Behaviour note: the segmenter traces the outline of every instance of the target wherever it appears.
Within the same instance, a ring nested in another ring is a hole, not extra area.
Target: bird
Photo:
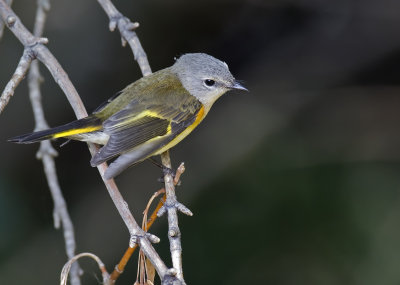
[[[13,137],[8,141],[21,144],[27,144],[47,140],[62,138],[94,143],[102,146],[93,156],[89,164],[94,167],[113,159],[104,175],[105,179],[112,179],[129,167],[154,156],[159,155],[178,144],[201,123],[208,113],[216,100],[229,90],[241,90],[248,91],[242,84],[233,77],[226,63],[204,53],[187,53],[179,57],[172,66],[163,69],[141,78],[131,84],[102,104],[88,116],[57,127]]]

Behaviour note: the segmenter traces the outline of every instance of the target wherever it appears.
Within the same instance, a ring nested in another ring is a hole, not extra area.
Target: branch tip
[[[111,32],[115,31],[115,30],[117,26],[117,21],[113,19],[111,21],[110,19],[109,25],[109,29]]]
[[[138,22],[129,22],[128,25],[127,23],[125,28],[132,31],[138,28],[140,25]]]
[[[39,1],[39,4],[41,7],[45,12],[49,12],[50,8],[51,8],[50,1],[48,0],[43,0]]]
[[[37,44],[48,44],[49,41],[48,38],[44,37],[42,37],[37,40]]]
[[[168,231],[168,235],[171,237],[175,237],[180,235],[179,229],[171,229]]]
[[[160,242],[160,238],[155,235],[148,233],[146,233],[146,237],[148,238],[151,243],[158,243]]]
[[[121,37],[121,44],[124,48],[127,44],[127,42],[125,38],[123,37]]]
[[[14,25],[16,21],[16,17],[15,17],[11,15],[6,18],[6,22],[9,28],[13,27],[13,25]]]
[[[178,210],[182,213],[188,216],[193,216],[193,214],[190,209],[189,209],[181,203],[177,202],[175,206],[176,206],[177,210]]]
[[[174,276],[176,276],[178,272],[177,271],[175,268],[169,268],[167,271],[167,275]]]

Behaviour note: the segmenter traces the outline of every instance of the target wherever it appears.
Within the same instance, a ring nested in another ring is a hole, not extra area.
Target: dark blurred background
[[[181,216],[184,271],[187,284],[400,284],[400,137],[398,128],[400,121],[400,68],[400,2],[396,0],[288,0],[130,1],[114,1],[118,9],[131,19],[141,24],[137,32],[153,69],[157,70],[173,64],[173,58],[187,52],[205,52],[227,62],[232,72],[249,89],[249,93],[230,92],[217,102],[207,118],[194,133],[171,152],[174,165],[185,160],[187,170],[177,191],[179,199],[195,213],[192,218]],[[62,233],[52,227],[52,204],[41,163],[34,158],[39,145],[17,145],[6,142],[7,138],[32,131],[34,124],[25,80],[21,85],[0,118],[0,275],[3,284],[57,284],[60,271],[66,260]],[[96,1],[53,1],[45,32],[50,41],[48,46],[68,73],[89,111],[142,75],[129,49],[121,47],[119,34],[108,31],[108,19]],[[59,155],[56,161],[60,183],[75,226],[78,252],[88,251],[97,254],[111,271],[128,245],[129,236],[96,170],[89,165],[90,156],[85,144],[73,142],[61,148],[54,142]],[[161,185],[156,181],[161,172],[147,161],[124,172],[116,181],[138,220],[149,198]],[[51,127],[74,120],[74,115],[65,97],[45,68],[40,66],[46,82],[42,86],[46,117]],[[7,30],[0,44],[0,90],[4,87],[14,71],[23,48]],[[28,27],[32,29],[36,1],[15,0],[14,9]],[[163,240],[156,248],[170,265],[166,218],[161,218],[151,230]],[[84,269],[83,284],[100,284],[101,276],[93,262],[84,260],[80,263]],[[129,264],[118,284],[133,284],[136,274],[136,257]]]

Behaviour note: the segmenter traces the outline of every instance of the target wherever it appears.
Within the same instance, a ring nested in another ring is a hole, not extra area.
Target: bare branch
[[[54,203],[53,215],[55,227],[59,229],[61,220],[65,242],[65,246],[68,258],[69,259],[75,255],[76,245],[74,233],[74,228],[68,212],[66,203],[64,199],[59,185],[54,161],[53,157],[56,153],[49,141],[42,141],[37,156],[37,157],[42,160],[47,180]],[[79,276],[81,272],[81,270],[78,263],[74,263],[70,272],[70,277],[71,285],[77,285],[81,284]]]
[[[35,22],[33,30],[33,35],[37,37],[41,37],[43,35],[44,27],[47,16],[47,14],[50,9],[50,1],[48,0],[37,0],[37,8]]]
[[[0,98],[0,114],[1,114],[3,110],[4,110],[15,91],[15,90],[19,84],[25,76],[31,64],[32,60],[31,51],[28,49],[24,49],[23,56],[22,54],[21,58],[13,75],[9,82],[7,84]]]
[[[112,3],[110,0],[98,0],[99,4],[100,4],[110,20],[109,27],[111,31],[114,31],[117,26],[120,32],[123,46],[125,46],[126,42],[130,45],[135,59],[138,63],[144,77],[152,73],[146,54],[142,47],[137,35],[134,31],[139,25],[138,23],[133,23],[126,17],[121,14]]]
[[[25,47],[29,46],[34,52],[38,59],[43,62],[50,72],[56,82],[64,92],[76,115],[79,118],[87,116],[86,110],[75,88],[69,79],[66,73],[53,55],[43,44],[47,42],[46,39],[38,39],[31,34],[25,27],[15,13],[5,4],[4,0],[0,0],[0,17],[6,21],[8,27]],[[150,242],[146,237],[144,232],[136,222],[129,209],[126,202],[123,199],[113,179],[107,180],[104,179],[104,174],[107,168],[107,164],[103,163],[97,167],[112,199],[127,227],[133,240],[138,243],[145,254],[150,260],[155,267],[162,280],[169,273],[168,269],[152,246]],[[97,147],[93,144],[88,144],[92,155],[98,151]]]
[[[103,280],[103,284],[110,284],[109,281],[109,275],[106,269],[104,264],[99,257],[91,253],[82,253],[75,256],[68,261],[64,266],[61,273],[60,278],[60,285],[66,285],[69,273],[73,264],[79,259],[83,257],[89,257],[96,261],[100,270],[102,273]]]
[[[178,210],[188,215],[192,215],[191,211],[181,204],[177,202],[172,176],[168,174],[164,177],[166,192],[166,204],[160,210],[158,213],[160,217],[166,210],[168,213],[169,235],[171,255],[173,266],[173,270],[169,272],[175,275],[184,284],[181,255],[182,251],[180,237],[180,232],[178,224],[177,211]],[[125,41],[129,43],[133,52],[134,56],[138,63],[144,76],[150,74],[151,70],[145,53],[134,30],[139,25],[133,23],[127,18],[123,16],[109,0],[97,0],[107,14],[110,20],[109,28],[113,32],[117,26],[121,34],[123,46],[125,45]],[[171,163],[168,150],[161,155],[162,162],[164,166],[171,168]]]
[[[158,213],[160,217],[164,211],[168,212],[169,235],[171,255],[173,265],[172,269],[168,270],[168,274],[173,278],[176,277],[180,282],[184,284],[181,255],[182,251],[180,237],[180,231],[178,226],[177,209],[188,215],[192,215],[192,212],[183,205],[177,202],[175,192],[174,181],[171,175],[167,174],[164,179],[166,192],[166,204],[162,207]],[[98,0],[98,1],[110,19],[109,29],[113,32],[117,26],[121,34],[123,46],[125,45],[125,41],[129,43],[135,58],[139,65],[144,76],[149,75],[151,71],[146,55],[142,47],[136,34],[133,29],[137,28],[138,24],[134,24],[127,18],[123,16],[109,0]],[[171,163],[168,150],[161,155],[162,162],[164,166],[171,168]]]
[[[162,197],[150,216],[147,220],[145,230],[147,232],[153,224],[157,218],[157,214],[164,204],[166,199],[165,188],[161,188],[161,189],[154,193],[150,199],[145,211],[149,209],[150,205],[154,199],[156,197],[162,193],[164,193],[163,197]],[[114,271],[110,274],[110,281],[114,283],[123,272],[127,263],[131,257],[137,247],[136,245],[127,249],[120,261],[115,267]],[[185,169],[184,163],[181,164],[177,169],[174,180],[174,185],[177,185],[179,183],[181,175],[184,173]],[[143,218],[146,219],[147,216]]]
[[[0,41],[3,35],[4,29],[4,22],[2,21],[0,21]],[[11,7],[13,0],[5,0],[5,3],[10,7]]]
[[[68,259],[75,257],[76,244],[73,224],[68,212],[66,203],[64,198],[58,181],[54,158],[58,154],[49,141],[42,141],[39,149],[37,153],[37,158],[42,160],[43,165],[50,191],[54,204],[53,216],[55,228],[59,229],[62,222],[62,225]],[[33,110],[35,122],[35,132],[49,128],[45,119],[41,97],[40,84],[42,80],[39,69],[39,65],[38,61],[34,61],[31,66],[28,77],[28,83],[30,98]],[[34,36],[39,37],[42,35],[47,14],[46,13],[50,8],[50,4],[48,0],[38,0],[34,29]],[[70,272],[70,279],[71,285],[81,285],[79,276],[81,270],[77,262],[72,265]]]
[[[170,244],[170,248],[171,256],[173,267],[176,271],[176,277],[184,284],[183,272],[182,267],[182,259],[181,234],[179,228],[177,211],[179,210],[184,213],[191,216],[192,215],[191,211],[177,201],[175,193],[174,179],[170,173],[166,173],[164,176],[165,187],[166,191],[166,201],[163,207],[159,210],[158,216],[163,215],[166,211],[168,215],[168,236]],[[161,155],[162,164],[167,168],[171,169],[171,162],[168,150]]]

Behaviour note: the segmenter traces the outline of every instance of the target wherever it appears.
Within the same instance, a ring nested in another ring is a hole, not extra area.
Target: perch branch
[[[87,116],[86,110],[75,88],[69,79],[68,76],[51,52],[44,46],[45,40],[36,38],[28,31],[14,12],[5,4],[4,0],[0,0],[0,17],[6,22],[7,26],[25,47],[30,47],[36,56],[48,69],[56,82],[64,92],[77,117],[82,118]],[[126,202],[123,199],[113,179],[107,180],[104,179],[104,174],[107,168],[107,164],[103,163],[97,167],[103,179],[105,185],[115,205],[126,225],[129,231],[133,241],[139,244],[144,253],[150,260],[156,269],[162,280],[169,273],[168,269],[152,246],[148,238],[147,239],[144,232],[136,222],[129,209]],[[97,147],[93,144],[88,144],[92,155],[97,152]]]
[[[75,256],[76,244],[73,224],[69,215],[66,203],[61,190],[58,180],[54,158],[57,154],[56,150],[52,147],[50,141],[41,141],[39,149],[37,153],[37,158],[42,160],[45,173],[54,205],[53,216],[55,228],[59,229],[62,222],[63,233],[65,241],[66,252],[69,260]],[[49,128],[45,119],[41,97],[40,83],[43,81],[39,70],[39,63],[36,59],[31,65],[28,76],[28,83],[30,98],[33,110],[35,122],[35,132]],[[47,14],[50,8],[50,4],[49,0],[38,0],[34,29],[34,36],[38,37],[42,36]],[[79,276],[81,271],[79,264],[76,262],[72,264],[70,272],[70,281],[71,285],[81,285]]]
[[[189,209],[177,202],[172,175],[167,173],[164,178],[166,193],[166,204],[162,207],[158,213],[160,217],[166,210],[168,213],[168,221],[169,229],[168,234],[170,243],[171,259],[174,267],[168,270],[168,275],[172,278],[176,278],[180,281],[179,283],[185,284],[183,277],[182,264],[182,260],[181,256],[182,252],[180,236],[180,232],[178,224],[177,210],[191,216],[192,214]],[[109,26],[110,30],[114,31],[117,26],[121,34],[123,47],[127,41],[131,47],[131,48],[135,58],[139,65],[144,76],[149,75],[151,71],[146,55],[135,32],[133,31],[138,25],[131,22],[128,18],[123,16],[109,0],[97,0],[108,16],[110,21]],[[160,155],[162,162],[165,167],[171,168],[171,162],[169,152],[167,151]]]
[[[118,264],[116,265],[114,270],[110,276],[110,281],[114,283],[123,272],[127,263],[138,246],[135,245],[134,247],[129,247],[126,251]],[[159,211],[164,204],[166,199],[166,195],[164,194],[163,196],[150,216],[147,220],[146,228],[145,231],[148,231],[155,221],[157,219],[157,215]],[[174,183],[175,187],[179,183],[181,175],[183,174],[185,170],[184,163],[180,163],[182,164],[177,168],[176,174],[175,172]],[[165,193],[165,192],[165,188],[162,188],[156,192],[152,197],[150,201],[152,201],[154,196],[156,196],[160,193]],[[149,205],[145,208],[148,209]]]
[[[160,216],[167,212],[168,218],[168,236],[170,244],[170,248],[171,256],[173,267],[176,271],[176,277],[184,284],[183,272],[182,267],[182,258],[181,235],[178,223],[178,217],[177,212],[178,210],[186,214],[191,216],[193,215],[190,210],[183,205],[178,202],[175,193],[175,188],[173,182],[173,178],[170,173],[166,173],[164,176],[165,187],[166,191],[166,201],[164,205],[157,214]],[[172,168],[169,154],[168,150],[161,155],[162,164],[166,167],[170,169]]]

